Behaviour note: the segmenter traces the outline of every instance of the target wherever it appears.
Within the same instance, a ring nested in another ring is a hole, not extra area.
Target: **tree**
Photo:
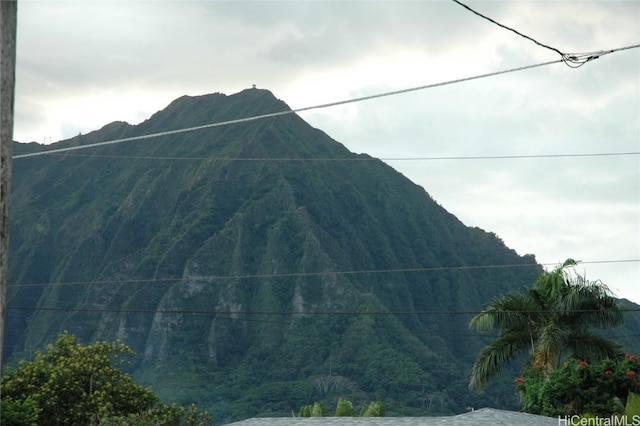
[[[300,412],[299,417],[328,417],[328,410],[325,405],[321,402],[315,402],[313,405],[305,406],[301,408]]]
[[[386,417],[386,412],[383,405],[381,401],[372,401],[361,410],[360,417]]]
[[[316,402],[312,405],[303,406],[300,410],[299,417],[328,417],[328,410],[324,404],[320,402]],[[374,401],[367,404],[361,409],[360,414],[361,417],[383,417],[387,414],[381,401]],[[352,402],[344,398],[339,398],[337,403],[335,417],[348,417],[355,416],[355,412]]]
[[[2,424],[6,426],[37,426],[38,411],[34,401],[28,398],[23,401],[9,401],[4,397],[1,402],[1,406],[0,411],[1,415],[0,419]]]
[[[563,356],[567,353],[584,360],[593,361],[609,357],[614,358],[622,353],[618,345],[590,331],[591,327],[603,328],[620,325],[623,320],[621,311],[605,285],[599,281],[592,282],[575,273],[571,273],[570,268],[576,265],[575,260],[569,259],[552,271],[542,273],[526,293],[512,293],[494,300],[487,309],[472,318],[470,328],[483,331],[501,330],[501,334],[481,352],[471,371],[470,387],[481,391],[487,382],[499,372],[502,367],[519,355],[529,353],[532,365],[541,368],[545,378],[558,367]]]
[[[341,397],[337,403],[335,417],[354,417],[355,413],[352,402],[346,399]]]
[[[126,358],[133,355],[133,351],[121,342],[98,342],[88,345],[79,344],[74,336],[65,333],[59,336],[55,344],[47,346],[46,351],[37,351],[33,361],[21,361],[15,371],[9,371],[3,378],[3,397],[9,406],[24,410],[34,403],[37,416],[37,424],[42,426],[67,425],[155,424],[178,425],[182,422],[193,425],[204,425],[211,419],[207,412],[194,413],[192,408],[163,404],[152,391],[133,382],[132,378],[117,367],[126,363]],[[117,423],[125,418],[129,421]],[[146,421],[155,418],[157,422]]]

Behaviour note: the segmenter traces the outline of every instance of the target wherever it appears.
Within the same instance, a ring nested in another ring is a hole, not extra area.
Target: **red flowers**
[[[588,366],[588,363],[585,361],[580,361],[579,364],[584,367]]]
[[[637,358],[636,355],[630,354],[625,354],[625,358],[632,360],[635,360]]]
[[[628,371],[626,373],[627,376],[632,377],[636,376],[636,372],[632,370]]]
[[[612,374],[612,371],[610,370],[605,370],[604,372],[605,376],[606,374],[607,376]]]
[[[518,384],[524,383],[523,382],[524,380],[520,377],[519,377],[515,379],[515,383]]]

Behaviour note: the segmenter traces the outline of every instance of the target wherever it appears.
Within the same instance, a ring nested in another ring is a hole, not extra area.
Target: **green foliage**
[[[299,417],[311,417],[311,415],[312,405],[302,406],[299,412]]]
[[[544,387],[547,382],[542,368],[534,368],[530,367],[526,369],[525,377],[519,377],[515,379],[517,391],[520,398],[524,403],[523,412],[541,414],[545,403],[545,398]]]
[[[299,417],[328,417],[328,410],[326,406],[321,402],[313,402],[315,404],[302,407],[299,413]]]
[[[572,275],[568,269],[577,263],[569,259],[551,272],[543,272],[526,293],[512,293],[494,300],[487,309],[473,317],[469,324],[471,328],[482,331],[500,330],[501,334],[482,351],[472,369],[470,386],[479,390],[508,363],[518,355],[529,353],[535,366],[541,368],[545,378],[558,367],[564,353],[569,352],[574,356],[589,360],[596,360],[620,355],[620,346],[592,332],[591,327],[611,327],[620,325],[624,321],[619,307],[605,285],[598,281],[591,283],[578,274]]]
[[[360,417],[386,417],[386,412],[383,405],[381,401],[372,401],[361,410]]]
[[[168,425],[180,425],[205,426],[210,423],[212,419],[209,413],[199,411],[196,406],[192,404],[186,407],[175,404],[168,405],[164,404],[156,408],[138,413],[112,417],[102,420],[99,426],[145,426]]]
[[[12,400],[3,395],[0,412],[1,414],[1,423],[5,426],[37,426],[38,410],[36,403],[30,397],[23,400]]]
[[[636,393],[632,393],[628,396],[626,405],[624,413],[627,417],[633,417],[640,418],[640,385]]]
[[[338,401],[336,408],[335,417],[352,417],[355,413],[354,408],[352,402],[346,399],[341,397]]]
[[[586,413],[576,417],[571,418],[567,425],[574,425],[578,426],[583,425],[599,425],[603,424],[622,425],[634,425],[640,422],[640,394],[631,393],[628,397],[626,407],[624,408],[624,412],[605,417],[591,413]]]
[[[124,335],[132,349],[151,356],[126,368],[138,383],[152,387],[162,400],[184,404],[194,401],[216,413],[216,422],[227,423],[247,417],[287,414],[309,401],[320,400],[333,407],[339,395],[351,399],[360,408],[363,401],[382,400],[391,415],[461,413],[468,405],[512,409],[517,406],[510,379],[502,377],[482,395],[467,390],[467,375],[485,339],[459,335],[469,319],[462,315],[432,315],[427,312],[475,312],[494,296],[503,295],[532,282],[541,270],[532,255],[520,256],[492,233],[465,226],[419,187],[381,161],[352,152],[293,114],[264,120],[94,149],[95,156],[44,156],[21,160],[14,164],[11,229],[9,307],[32,306],[34,310],[8,309],[5,356],[9,364],[57,337],[62,323],[82,341],[111,340]],[[134,136],[287,109],[270,92],[256,89],[229,96],[219,94],[182,98],[137,126],[116,123],[77,139],[60,142],[60,146]],[[154,152],[166,158],[197,157],[203,161],[149,161]],[[313,386],[318,377],[344,377],[328,386]],[[15,152],[54,148],[16,143]],[[29,286],[24,283],[92,283],[85,285]],[[339,271],[385,271],[394,273],[344,274]],[[351,311],[370,311],[372,315],[334,315]],[[260,158],[291,159],[295,161],[242,161]],[[513,268],[482,268],[486,265],[519,265]],[[339,159],[335,161],[296,161],[314,158]],[[633,326],[616,334],[633,335]],[[626,316],[640,318],[640,313],[629,311]],[[42,307],[65,307],[57,312]],[[312,312],[327,312],[322,319]]]
[[[312,407],[311,410],[311,417],[324,417],[328,416],[328,410],[326,406],[322,403],[320,402],[315,402]]]
[[[151,390],[134,383],[129,375],[119,369],[133,353],[129,347],[119,342],[97,342],[87,346],[79,343],[74,336],[66,333],[59,336],[55,344],[47,346],[46,351],[37,351],[32,361],[21,361],[15,371],[9,371],[3,378],[2,397],[8,401],[14,412],[21,411],[27,425],[33,416],[37,415],[37,424],[42,426],[67,424],[81,425],[148,424],[160,422],[167,425],[178,425],[181,421],[193,425],[205,425],[209,420],[209,413],[199,413],[194,406],[186,407],[168,406],[160,401]]]
[[[594,363],[590,363],[574,358],[568,359],[561,368],[552,372],[546,380],[542,367],[533,367],[529,369],[522,379],[516,379],[518,391],[524,396],[524,411],[548,416],[569,415],[580,415],[587,413],[601,417],[607,417],[624,412],[625,402],[632,408],[634,402],[628,396],[632,393],[640,391],[640,361],[633,355],[626,355],[622,360],[616,360],[607,359]]]
[[[328,411],[325,405],[320,402],[316,402],[312,405],[304,406],[299,410],[299,417],[328,417]],[[367,404],[361,409],[360,414],[361,417],[385,417],[386,412],[381,401],[374,401]],[[336,406],[335,417],[352,417],[355,415],[355,411],[352,402],[345,398],[339,398]]]

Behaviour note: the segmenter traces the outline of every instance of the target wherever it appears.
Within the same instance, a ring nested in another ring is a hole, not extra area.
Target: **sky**
[[[452,1],[319,1],[19,0],[18,11],[17,61],[14,139],[21,142],[49,143],[86,133],[117,120],[138,124],[180,96],[220,92],[231,95],[254,85],[269,90],[294,109],[517,68],[560,59],[560,54],[478,17]],[[609,53],[576,69],[561,63],[378,99],[300,113],[301,117],[356,153],[365,153],[382,159],[417,184],[465,224],[494,233],[519,254],[532,254],[549,269],[569,258],[581,261],[576,270],[590,280],[602,280],[618,297],[640,302],[640,48]],[[466,3],[476,11],[564,53],[581,53],[614,49],[640,44],[640,1],[534,1],[475,1]]]

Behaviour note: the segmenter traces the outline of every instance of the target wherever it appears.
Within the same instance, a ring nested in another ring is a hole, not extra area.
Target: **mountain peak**
[[[64,329],[84,340],[122,340],[145,357],[131,366],[132,372],[169,400],[172,392],[184,392],[188,401],[207,394],[203,403],[223,420],[265,412],[288,412],[313,395],[314,383],[327,377],[344,378],[336,391],[349,390],[347,397],[393,400],[395,412],[412,412],[428,395],[442,395],[441,408],[452,412],[481,403],[468,393],[466,372],[483,344],[482,337],[458,338],[468,329],[465,316],[448,314],[482,309],[484,302],[532,282],[540,270],[533,257],[520,257],[495,236],[467,227],[428,197],[424,190],[379,160],[364,160],[294,114],[161,136],[141,141],[90,148],[89,155],[47,156],[14,163],[9,274],[8,306],[28,308],[8,311],[5,356],[15,356],[50,342]],[[64,142],[80,144],[157,133],[291,110],[268,90],[251,88],[229,95],[182,96],[138,126],[114,122],[97,132]],[[272,404],[274,389],[284,390],[278,406]],[[474,268],[480,265],[518,265],[514,268]]]
[[[169,128],[177,128],[177,122],[183,127],[199,126],[219,121],[224,121],[290,110],[288,105],[275,97],[271,91],[265,89],[249,88],[234,94],[228,95],[219,92],[194,96],[184,95],[174,100],[165,108],[157,112],[141,125],[146,131],[160,127]]]

